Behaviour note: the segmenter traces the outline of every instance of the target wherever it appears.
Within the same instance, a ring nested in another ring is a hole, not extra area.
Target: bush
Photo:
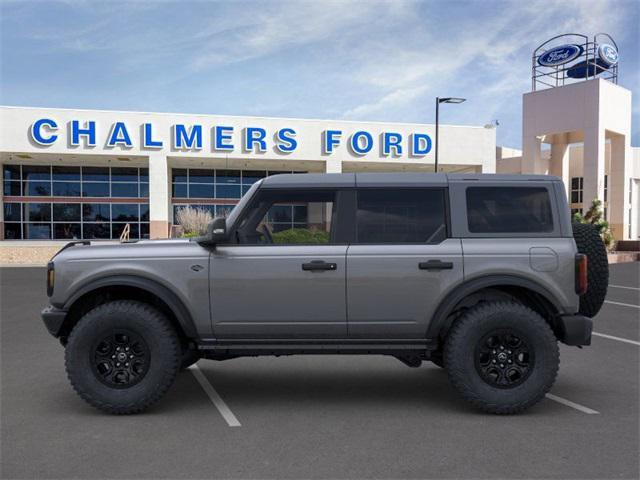
[[[294,228],[275,233],[272,234],[274,244],[324,244],[329,243],[329,233],[321,230],[298,228]]]
[[[594,199],[588,211],[583,215],[580,213],[575,213],[573,217],[573,223],[589,224],[594,226],[602,238],[606,248],[608,251],[612,251],[615,246],[615,241],[609,227],[609,223],[604,218],[602,207],[602,203],[599,199]]]
[[[177,221],[180,226],[182,226],[184,232],[182,237],[193,237],[203,235],[207,232],[208,225],[213,219],[211,213],[207,210],[199,208],[195,208],[188,206],[178,210],[177,215]]]

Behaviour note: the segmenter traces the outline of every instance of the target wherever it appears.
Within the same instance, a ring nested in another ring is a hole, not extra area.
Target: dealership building
[[[210,210],[215,215],[224,215],[257,180],[268,175],[297,172],[428,172],[434,169],[433,125],[403,124],[149,113],[7,107],[1,107],[0,161],[3,173],[3,199],[2,238],[7,239],[118,239],[128,223],[131,238],[162,238],[170,235],[177,211],[181,206],[192,205]],[[442,125],[439,129],[440,172],[495,173],[495,132],[494,128]]]
[[[3,186],[0,213],[0,238],[4,241],[91,239],[119,239],[125,230],[130,238],[165,238],[173,235],[177,211],[188,204],[208,210],[214,215],[225,215],[254,182],[268,175],[297,172],[432,172],[437,151],[438,171],[456,173],[536,173],[557,175],[564,180],[572,211],[586,210],[594,198],[602,201],[616,240],[640,239],[640,150],[631,146],[631,92],[617,84],[617,52],[610,42],[582,37],[570,44],[544,43],[532,56],[532,91],[523,95],[523,150],[497,147],[494,125],[474,126],[439,125],[437,136],[434,125],[274,118],[15,107],[0,107],[0,162]],[[281,220],[294,226],[306,222],[292,212]]]

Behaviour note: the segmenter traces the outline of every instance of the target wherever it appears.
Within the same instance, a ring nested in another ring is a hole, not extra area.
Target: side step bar
[[[413,353],[426,357],[428,351],[436,350],[437,346],[434,342],[427,340],[404,339],[392,340],[343,340],[312,339],[308,340],[292,339],[246,340],[239,341],[234,340],[210,340],[198,341],[197,348],[204,354],[239,356],[273,355],[308,354],[384,354],[388,355]]]

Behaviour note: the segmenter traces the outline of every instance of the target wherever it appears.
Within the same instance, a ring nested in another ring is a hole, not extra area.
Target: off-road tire
[[[580,296],[579,307],[579,313],[588,317],[594,317],[600,310],[605,300],[607,292],[609,279],[609,272],[607,252],[603,241],[596,229],[592,225],[572,223],[573,235],[579,253],[587,254],[588,291],[585,294]]]
[[[482,411],[497,414],[511,414],[520,413],[540,401],[551,388],[556,378],[559,366],[559,352],[557,340],[548,324],[540,315],[520,303],[509,301],[499,301],[480,304],[468,310],[452,327],[446,339],[444,354],[445,365],[450,382],[463,398]],[[533,361],[529,373],[520,384],[506,388],[502,388],[491,385],[483,379],[477,366],[476,349],[486,335],[501,329],[507,329],[517,332],[529,346],[533,353]]]
[[[69,337],[65,352],[65,364],[68,377],[72,386],[79,396],[96,408],[111,414],[132,414],[141,412],[157,402],[166,392],[174,381],[180,366],[181,356],[180,342],[174,328],[164,315],[150,305],[138,301],[122,300],[102,304],[85,314],[74,327]],[[101,380],[92,360],[97,344],[103,338],[121,330],[132,332],[144,341],[149,357],[148,367],[144,376],[133,385],[122,388],[111,387]]]

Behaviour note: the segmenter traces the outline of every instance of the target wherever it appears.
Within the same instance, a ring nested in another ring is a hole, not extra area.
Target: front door
[[[442,188],[376,189],[359,189],[357,193],[356,226],[355,242],[348,248],[347,265],[348,328],[351,338],[373,338],[424,339],[431,318],[445,292],[463,279],[463,259],[460,239],[448,238],[446,207],[446,190]]]
[[[237,244],[217,246],[211,256],[211,308],[215,338],[271,339],[286,339],[343,338],[347,337],[345,288],[346,276],[346,244],[339,244],[335,227],[337,215],[337,191],[309,189],[298,191],[276,189],[260,191],[246,209],[233,234],[237,236]]]

